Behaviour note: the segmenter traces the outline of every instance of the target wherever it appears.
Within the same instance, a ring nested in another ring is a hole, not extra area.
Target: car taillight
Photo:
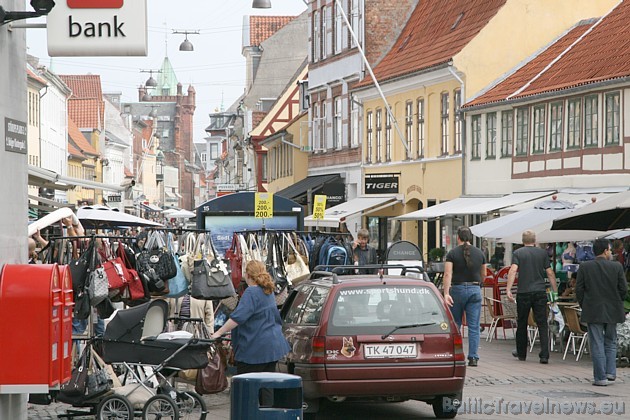
[[[465,356],[463,348],[463,339],[460,333],[455,333],[453,339],[453,347],[454,345],[453,352],[455,361],[465,361]]]
[[[322,336],[317,336],[312,338],[312,350],[310,360],[311,363],[324,363],[325,357],[325,345],[326,339]]]

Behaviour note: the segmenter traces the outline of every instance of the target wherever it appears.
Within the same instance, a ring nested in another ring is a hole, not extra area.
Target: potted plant
[[[431,267],[432,271],[440,272],[444,272],[444,263],[442,262],[445,254],[444,248],[433,248],[428,252],[429,263]]]

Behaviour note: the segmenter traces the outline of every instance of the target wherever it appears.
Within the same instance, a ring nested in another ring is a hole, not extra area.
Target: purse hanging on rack
[[[276,235],[274,234],[268,236],[268,246],[267,271],[271,276],[275,286],[274,291],[277,306],[281,306],[285,302],[288,295],[288,287],[290,283],[287,278]]]
[[[178,259],[173,249],[172,233],[167,233],[167,248],[170,252],[173,260],[176,267],[177,274],[175,276],[168,280],[168,284],[169,292],[163,296],[167,297],[174,298],[180,297],[188,293],[189,289],[189,285],[188,281],[185,277],[181,267]]]
[[[117,253],[118,257],[122,260],[124,266],[129,274],[130,279],[128,283],[128,290],[129,294],[128,301],[134,301],[143,300],[146,296],[146,292],[144,286],[140,277],[137,271],[133,267],[131,263],[128,258],[125,247],[121,242],[117,249]]]
[[[243,271],[243,255],[241,246],[239,238],[240,234],[235,232],[232,237],[232,242],[229,249],[226,252],[226,258],[230,264],[230,270],[232,282],[236,289],[240,283],[242,279]]]
[[[215,299],[223,299],[235,295],[235,290],[227,270],[227,265],[221,260],[220,260],[212,242],[210,234],[206,235],[199,235],[198,240],[205,240],[206,246],[201,245],[202,253],[202,258],[194,261],[193,278],[191,288],[191,296],[195,298],[208,300]],[[207,251],[211,252],[212,256],[206,256]]]
[[[109,284],[107,276],[104,269],[100,266],[98,253],[95,247],[91,260],[92,262],[90,266],[92,268],[89,275],[89,289],[90,303],[93,307],[106,299],[109,295]],[[95,268],[98,264],[99,268]]]
[[[287,258],[287,262],[285,265],[285,269],[288,281],[289,280],[294,286],[300,281],[306,278],[310,273],[308,266],[294,244],[292,239],[289,233],[285,233],[285,237],[289,250],[289,255],[294,258]]]

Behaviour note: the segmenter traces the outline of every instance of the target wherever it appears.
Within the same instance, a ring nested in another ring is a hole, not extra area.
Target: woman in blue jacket
[[[248,287],[241,297],[238,305],[225,324],[211,336],[216,339],[232,330],[232,346],[234,350],[234,357],[238,374],[257,372],[275,372],[277,361],[289,352],[290,348],[282,333],[281,321],[273,292],[274,284],[263,263],[259,261],[251,261],[246,265],[245,278]]]

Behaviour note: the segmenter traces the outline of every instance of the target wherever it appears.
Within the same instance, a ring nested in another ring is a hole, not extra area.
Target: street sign
[[[273,218],[273,194],[267,193],[255,193],[255,205],[254,212],[255,218]]]
[[[16,152],[16,153],[27,154],[27,124],[24,122],[8,118],[5,117],[5,151]]]
[[[324,219],[324,215],[326,206],[327,195],[315,195],[314,200],[313,215],[313,219],[320,219],[318,220]]]
[[[58,1],[47,17],[47,29],[48,53],[51,57],[58,56],[146,56],[148,52],[147,19],[147,0],[69,0]]]
[[[121,202],[121,195],[111,195],[107,197],[107,201],[110,202]]]

